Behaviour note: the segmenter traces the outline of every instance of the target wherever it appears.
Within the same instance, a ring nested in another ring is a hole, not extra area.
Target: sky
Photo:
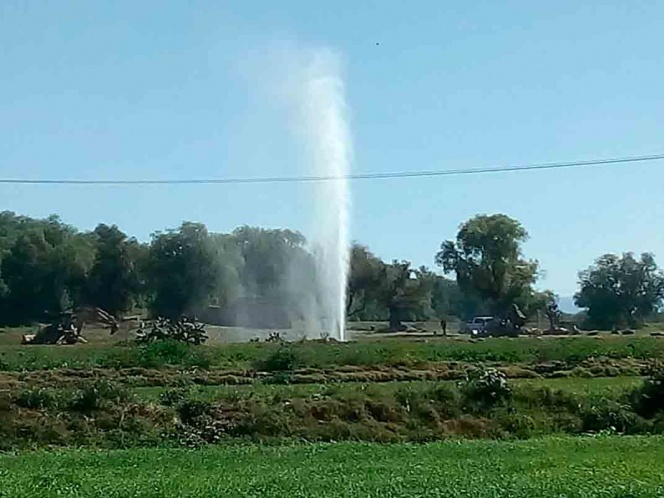
[[[57,179],[175,179],[307,175],[308,167],[288,116],[273,89],[301,51],[332,50],[342,62],[354,152],[353,173],[459,169],[655,154],[664,152],[664,2],[403,1],[392,0],[334,1],[116,1],[112,2],[3,0],[0,4],[0,178]],[[561,170],[415,179],[359,180],[352,183],[351,236],[385,259],[406,259],[430,267],[442,241],[454,237],[461,222],[479,213],[504,213],[519,220],[531,234],[524,255],[539,261],[544,275],[537,286],[570,296],[577,289],[577,273],[606,252],[653,251],[664,265],[664,161]],[[87,231],[100,222],[114,223],[131,235],[146,241],[154,231],[177,227],[184,220],[204,222],[211,231],[227,232],[242,224],[298,229],[307,235],[315,224],[309,184],[264,185],[104,186],[0,185],[0,208],[39,218],[57,212],[64,221]]]

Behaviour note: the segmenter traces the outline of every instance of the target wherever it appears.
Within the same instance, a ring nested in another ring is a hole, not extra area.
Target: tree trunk
[[[405,330],[403,323],[402,325],[401,314],[399,308],[394,306],[389,306],[389,331],[393,332],[397,332]]]

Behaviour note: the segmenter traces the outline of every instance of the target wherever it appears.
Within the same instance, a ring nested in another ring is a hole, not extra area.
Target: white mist
[[[309,170],[316,176],[334,177],[335,179],[315,183],[313,240],[316,250],[317,273],[315,277],[319,288],[317,316],[312,317],[321,329],[337,340],[346,341],[346,290],[349,267],[349,213],[350,201],[348,175],[350,170],[352,147],[347,115],[344,85],[338,56],[327,50],[308,51],[297,85],[299,91],[295,95],[298,111],[299,127],[307,155]]]

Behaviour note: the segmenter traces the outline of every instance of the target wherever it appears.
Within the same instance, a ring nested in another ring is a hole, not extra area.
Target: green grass
[[[585,395],[599,395],[616,394],[620,392],[624,392],[637,387],[644,380],[640,377],[582,378],[572,377],[567,378],[547,379],[520,379],[512,381],[512,384],[517,386],[540,387],[549,387],[553,389],[558,389],[572,394]]]
[[[324,384],[295,384],[289,385],[256,383],[248,385],[228,386],[191,386],[190,392],[195,399],[207,401],[215,401],[230,397],[258,397],[275,396],[285,398],[293,398],[308,397],[318,394],[325,394],[332,391],[337,394],[350,394],[369,390],[373,392],[392,395],[396,391],[406,388],[421,389],[440,384],[430,381],[408,381],[404,382],[368,383]],[[586,378],[573,378],[541,379],[517,379],[510,381],[510,385],[517,387],[550,388],[581,396],[609,396],[616,397],[621,393],[637,387],[642,381],[642,377]],[[161,394],[170,389],[165,387],[139,387],[132,390],[138,399],[144,401],[158,401]],[[442,384],[454,385],[453,381]]]
[[[418,342],[405,339],[355,342],[343,344],[324,344],[313,342],[302,342],[289,345],[300,367],[325,368],[343,365],[375,366],[380,365],[413,365],[444,361],[520,363],[562,361],[574,364],[592,358],[602,357],[613,358],[664,359],[664,340],[660,338],[606,336],[602,337],[489,339],[479,343],[471,343],[464,340],[448,340],[442,339]],[[212,367],[246,369],[261,364],[281,346],[274,344],[245,343],[197,347],[185,347],[181,345],[155,344],[142,348],[132,345],[29,346],[3,346],[0,352],[0,370],[10,371],[64,368],[95,368],[145,367],[158,368],[165,365],[206,368]]]
[[[22,498],[79,497],[93,498],[202,497],[372,497],[391,498],[428,497],[527,498],[538,497],[599,498],[656,497],[664,495],[664,437],[601,437],[597,438],[552,438],[518,442],[452,441],[422,445],[399,444],[387,445],[356,443],[279,446],[221,446],[197,450],[147,449],[104,452],[82,451],[42,452],[0,457],[0,497]]]
[[[136,388],[131,392],[118,383],[91,380],[75,389],[28,388],[0,396],[0,448],[6,451],[50,447],[80,447],[121,448],[172,445],[189,447],[233,441],[276,442],[292,441],[329,442],[335,441],[424,442],[460,437],[498,439],[528,439],[554,434],[574,434],[614,432],[633,434],[664,434],[664,413],[660,401],[661,389],[636,378],[621,378],[614,383],[606,379],[576,379],[522,380],[503,382],[488,371],[490,382],[476,379],[464,382],[411,382],[286,385],[257,384],[250,387],[191,386],[184,388]],[[644,385],[656,388],[645,392]]]

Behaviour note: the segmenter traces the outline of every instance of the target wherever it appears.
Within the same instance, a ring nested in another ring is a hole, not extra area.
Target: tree
[[[166,232],[153,234],[147,265],[147,285],[151,293],[150,309],[153,314],[167,318],[176,319],[185,313],[190,312],[197,306],[208,302],[216,287],[219,275],[219,262],[215,256],[213,244],[205,226],[198,223],[184,222],[178,230],[170,230]]]
[[[250,297],[269,298],[274,301],[283,300],[285,296],[293,297],[313,290],[302,286],[307,281],[313,281],[312,274],[314,264],[311,256],[304,247],[306,240],[302,234],[296,231],[281,229],[264,229],[255,227],[243,226],[233,231],[232,236],[239,250],[242,260],[242,267],[240,273],[242,289]]]
[[[409,320],[427,319],[433,315],[432,304],[432,291],[438,276],[423,267],[416,269],[411,268],[410,262],[396,260],[388,265],[376,256],[365,246],[354,244],[351,249],[346,308],[348,318],[388,320],[390,330],[396,331],[404,329],[402,322]]]
[[[384,265],[383,261],[372,253],[367,247],[357,244],[352,245],[350,255],[350,267],[347,288],[346,314],[349,319],[358,318],[362,318],[368,307],[376,303],[376,300],[380,297],[382,280],[384,275]]]
[[[659,269],[651,253],[643,253],[638,260],[633,253],[627,252],[620,257],[614,254],[606,254],[597,259],[594,265],[579,273],[580,290],[574,297],[576,305],[588,309],[588,320],[590,326],[606,329],[623,325],[640,326],[644,320],[653,315],[660,309],[664,295],[664,275]]]
[[[232,234],[215,233],[210,235],[213,252],[217,261],[219,276],[214,293],[213,304],[220,306],[227,306],[244,295],[244,290],[242,284],[242,280],[244,268],[244,260],[242,256],[240,245]]]
[[[19,233],[14,237],[10,248],[5,252],[2,262],[2,272],[5,290],[2,302],[2,320],[8,323],[26,323],[47,318],[81,302],[87,273],[92,265],[93,251],[90,237],[64,224],[57,217],[53,216],[45,220],[24,219]]]
[[[136,259],[138,250],[136,240],[130,239],[115,225],[109,226],[101,223],[94,229],[95,260],[88,278],[88,289],[87,296],[89,303],[99,307],[114,315],[126,310],[133,304],[139,291],[139,279]]]
[[[487,309],[485,311],[504,316],[513,304],[517,304],[521,307],[528,307],[534,296],[533,286],[538,276],[538,262],[524,259],[520,247],[528,238],[527,232],[519,222],[503,214],[495,215],[478,215],[462,224],[455,241],[447,240],[441,244],[441,250],[436,254],[435,261],[447,273],[455,272],[457,282],[461,291],[470,298],[477,297]]]
[[[558,298],[553,292],[549,291],[544,291],[542,295],[543,306],[545,311],[545,314],[549,322],[549,330],[553,331],[559,328],[560,324],[560,320],[562,316],[562,313],[558,305]]]
[[[396,261],[384,266],[382,274],[382,282],[379,297],[380,301],[384,303],[388,311],[389,329],[393,331],[403,330],[402,321],[428,318],[432,314],[431,305],[431,294],[433,281],[430,277],[430,273],[426,268],[422,267],[416,270],[410,267],[410,261]]]

